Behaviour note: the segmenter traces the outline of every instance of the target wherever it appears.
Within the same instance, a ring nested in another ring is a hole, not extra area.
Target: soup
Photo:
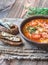
[[[23,24],[22,31],[24,35],[25,36],[32,41],[43,43],[48,43],[48,19],[36,19],[32,20],[28,22],[24,25]]]

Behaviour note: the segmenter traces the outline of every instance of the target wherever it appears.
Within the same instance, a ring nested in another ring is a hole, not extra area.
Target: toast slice
[[[10,45],[17,46],[22,44],[22,41],[20,37],[14,35],[4,32],[0,32],[0,40],[5,43]]]

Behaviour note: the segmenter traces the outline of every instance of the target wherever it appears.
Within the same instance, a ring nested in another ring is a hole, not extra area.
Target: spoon
[[[4,23],[1,19],[0,21],[0,26],[2,26],[6,28],[6,29],[10,29],[9,25],[6,23]]]

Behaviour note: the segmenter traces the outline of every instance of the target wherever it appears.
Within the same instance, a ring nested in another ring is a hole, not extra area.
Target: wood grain
[[[16,0],[15,4],[14,4],[8,13],[6,17],[13,18],[17,18],[15,17],[19,18],[23,18],[27,10],[25,7],[31,7],[29,6],[34,7],[44,7],[48,8],[48,0]]]

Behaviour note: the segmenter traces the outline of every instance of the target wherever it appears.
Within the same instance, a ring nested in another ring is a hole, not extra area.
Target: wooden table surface
[[[27,8],[31,6],[34,7],[48,7],[48,0],[16,0],[16,2],[15,3],[9,11],[7,15],[6,16],[6,17],[11,18],[23,18],[24,14],[26,13],[27,9],[23,8],[26,7],[27,7]],[[48,65],[48,60],[46,61],[38,61],[26,60],[20,60],[15,59],[11,60],[2,60],[0,63],[0,65]]]
[[[48,0],[16,0],[15,4],[14,4],[8,13],[9,14],[5,17],[13,18],[17,18],[15,17],[20,18],[22,18],[27,10],[28,9],[24,9],[30,7],[30,6],[33,7],[48,7]]]

